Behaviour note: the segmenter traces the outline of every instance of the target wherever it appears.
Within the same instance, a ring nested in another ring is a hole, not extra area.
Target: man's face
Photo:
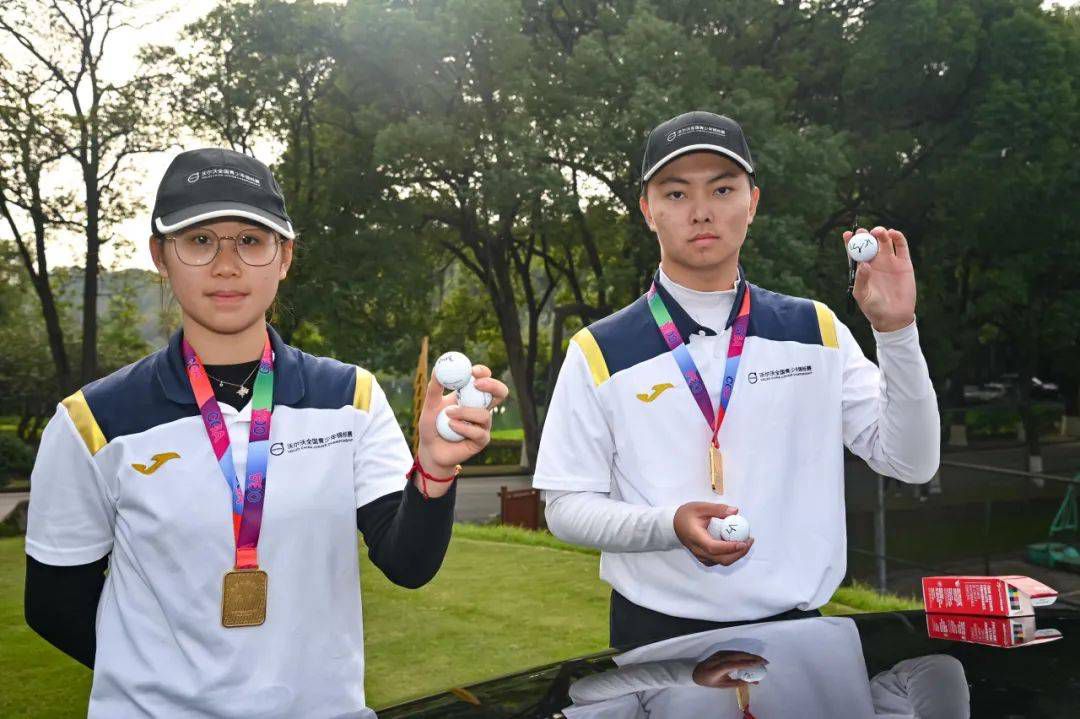
[[[661,168],[648,182],[645,196],[641,198],[640,207],[648,225],[657,235],[661,249],[661,257],[666,266],[674,265],[691,272],[717,269],[737,256],[746,236],[747,228],[754,218],[760,193],[756,187],[751,190],[747,173],[733,160],[712,152],[695,152],[680,157]]]

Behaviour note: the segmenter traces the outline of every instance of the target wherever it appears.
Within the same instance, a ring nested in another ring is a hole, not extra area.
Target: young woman
[[[455,467],[490,442],[490,411],[457,407],[433,378],[422,410],[419,452],[414,460],[382,390],[366,370],[289,347],[264,319],[291,264],[294,236],[280,189],[266,166],[250,157],[217,148],[179,154],[164,175],[155,204],[150,251],[182,309],[183,325],[166,348],[93,383],[61,402],[43,435],[34,471],[27,538],[26,618],[30,626],[63,651],[95,670],[88,711],[91,717],[366,717],[362,625],[356,528],[362,532],[372,560],[394,583],[417,588],[435,576],[448,546],[453,516]],[[501,403],[508,390],[483,366],[475,366],[475,385]],[[451,426],[465,441],[448,443],[434,429],[437,412],[450,405]]]

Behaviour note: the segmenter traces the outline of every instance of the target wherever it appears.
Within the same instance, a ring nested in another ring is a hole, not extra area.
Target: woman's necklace
[[[207,376],[218,383],[219,389],[227,385],[237,388],[235,393],[241,398],[245,397],[250,391],[245,385],[249,382],[259,368],[259,364],[257,361],[251,372],[241,383],[235,383],[215,377],[206,371]]]

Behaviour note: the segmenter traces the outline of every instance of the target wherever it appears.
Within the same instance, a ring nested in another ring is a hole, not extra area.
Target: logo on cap
[[[187,176],[187,183],[193,184],[203,179],[220,179],[235,180],[243,182],[255,187],[261,187],[262,183],[260,179],[248,173],[228,167],[211,167],[192,173]]]
[[[725,129],[709,125],[699,124],[693,124],[671,132],[666,137],[667,142],[671,142],[680,137],[687,134],[697,132],[715,135],[725,137],[727,133]]]

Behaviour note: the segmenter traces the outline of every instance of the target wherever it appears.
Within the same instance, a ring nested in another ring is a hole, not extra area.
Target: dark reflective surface
[[[1080,717],[1080,612],[1050,608],[1036,614],[1038,629],[1059,629],[1062,639],[1048,643],[1007,649],[929,638],[925,614],[920,611],[859,615],[756,624],[681,637],[621,653],[609,652],[508,676],[378,711],[379,717],[613,717],[743,717],[739,696],[757,719],[777,717],[923,717],[927,719],[962,717]],[[748,684],[738,676],[761,680]],[[756,674],[731,673],[749,669]]]

